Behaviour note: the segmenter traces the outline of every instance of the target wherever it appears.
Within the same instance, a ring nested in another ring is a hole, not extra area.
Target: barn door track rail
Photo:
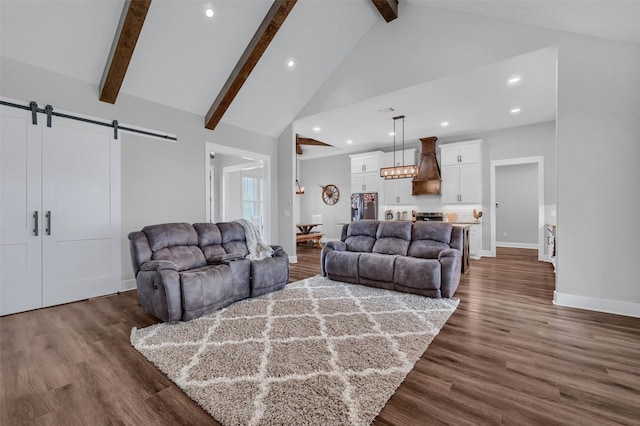
[[[114,138],[118,140],[118,130],[130,132],[172,141],[177,141],[177,137],[171,135],[158,133],[154,132],[120,125],[117,119],[110,122],[96,120],[55,111],[51,105],[46,105],[45,108],[39,108],[37,102],[32,101],[27,105],[23,105],[8,101],[0,100],[0,105],[31,111],[33,126],[38,124],[37,114],[40,113],[46,114],[47,127],[52,127],[52,116],[70,119],[83,122],[106,127],[110,127],[114,129]]]

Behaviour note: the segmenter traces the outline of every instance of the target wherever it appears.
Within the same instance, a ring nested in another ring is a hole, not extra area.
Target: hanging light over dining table
[[[405,122],[405,115],[393,117],[394,129],[393,128],[394,148],[393,150],[394,154],[393,167],[380,168],[380,177],[387,179],[393,179],[412,178],[418,175],[418,167],[414,164],[404,165],[404,158]],[[396,124],[397,120],[402,120],[402,165],[396,165]]]

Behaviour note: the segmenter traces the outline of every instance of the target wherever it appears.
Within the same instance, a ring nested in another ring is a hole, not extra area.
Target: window
[[[259,232],[262,232],[262,218],[264,215],[264,207],[263,196],[264,182],[263,177],[247,175],[243,175],[242,179],[243,199],[243,218],[253,223],[257,227]]]

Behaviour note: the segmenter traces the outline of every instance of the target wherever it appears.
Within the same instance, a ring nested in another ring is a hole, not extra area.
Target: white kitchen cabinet
[[[481,257],[482,243],[482,223],[478,224],[471,224],[469,232],[469,253],[471,258],[477,259]]]
[[[416,199],[412,194],[412,179],[383,179],[383,199],[385,205],[412,205],[416,203]],[[389,153],[385,153],[382,157],[382,167],[401,166],[403,162],[402,152],[397,152],[395,156],[395,164],[393,152]],[[404,151],[404,164],[415,164],[415,149],[409,149]]]
[[[366,173],[352,173],[351,178],[351,193],[375,192],[379,192],[380,186],[380,180],[379,173],[375,172],[370,172]]]
[[[380,150],[375,152],[361,154],[351,155],[351,174],[359,173],[374,172],[379,172],[379,158],[382,153]]]
[[[442,181],[441,188],[442,196],[441,200],[443,204],[481,204],[482,200],[482,194],[481,151],[480,146],[482,141],[478,140],[440,146],[441,154],[441,173]]]
[[[440,146],[441,154],[441,166],[475,163],[480,163],[480,140],[479,140],[465,142],[442,145]]]
[[[379,192],[380,188],[379,166],[380,162],[380,157],[383,153],[379,151],[360,154],[350,155],[351,161],[351,193],[375,192]]]

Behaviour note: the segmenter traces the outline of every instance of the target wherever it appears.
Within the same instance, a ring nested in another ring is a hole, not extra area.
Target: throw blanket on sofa
[[[246,243],[249,253],[246,257],[251,260],[257,260],[272,257],[273,253],[273,249],[262,241],[261,237],[253,223],[245,219],[240,219],[235,221],[244,227]]]

